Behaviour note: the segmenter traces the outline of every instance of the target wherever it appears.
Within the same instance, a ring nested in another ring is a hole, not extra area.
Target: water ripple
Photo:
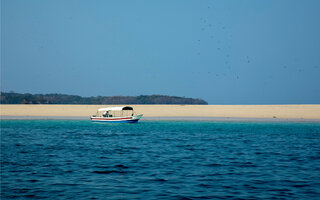
[[[1,120],[1,199],[188,199],[320,199],[320,123],[278,123],[226,122],[142,121],[137,124],[101,124],[78,120]]]

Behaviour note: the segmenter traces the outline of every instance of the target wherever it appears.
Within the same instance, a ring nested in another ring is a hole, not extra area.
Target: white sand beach
[[[143,113],[145,118],[167,117],[169,119],[185,117],[212,118],[246,118],[248,119],[253,118],[276,119],[307,119],[320,120],[320,105],[129,105],[134,108],[136,113]],[[97,109],[103,107],[122,106],[124,105],[34,105],[11,105],[1,104],[0,107],[2,119],[5,116],[18,116],[33,117],[31,116],[46,117],[54,116],[61,117],[88,117],[96,113]]]

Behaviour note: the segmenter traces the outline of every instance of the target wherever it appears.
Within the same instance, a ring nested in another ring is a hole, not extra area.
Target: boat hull
[[[93,122],[103,122],[120,123],[136,123],[141,119],[142,115],[136,115],[138,116],[121,117],[93,117],[92,115],[91,120]]]

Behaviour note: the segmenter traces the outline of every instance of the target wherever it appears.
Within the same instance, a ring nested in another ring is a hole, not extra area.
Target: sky
[[[22,93],[58,93],[85,96],[112,96],[116,95],[129,96],[160,94],[204,99],[210,104],[320,104],[320,0],[314,0],[188,0],[115,0],[111,1],[105,0],[1,0],[1,91],[6,92],[12,91]]]

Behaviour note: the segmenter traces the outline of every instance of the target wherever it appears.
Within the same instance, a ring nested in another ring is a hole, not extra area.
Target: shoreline
[[[289,118],[291,119],[285,118],[243,118],[217,117],[144,117],[139,121],[202,121],[223,122],[315,122],[320,123],[320,119],[301,119]],[[77,120],[90,121],[90,117],[68,116],[6,116],[2,115],[1,117],[0,115],[0,120]]]
[[[320,121],[320,104],[318,105],[128,105],[133,107],[136,113],[143,114],[142,120],[196,120],[219,121],[300,121]],[[0,104],[0,119],[81,119],[89,119],[91,115],[95,114],[98,108],[120,106],[126,106],[124,105],[57,105],[31,104],[33,105],[15,104]]]

